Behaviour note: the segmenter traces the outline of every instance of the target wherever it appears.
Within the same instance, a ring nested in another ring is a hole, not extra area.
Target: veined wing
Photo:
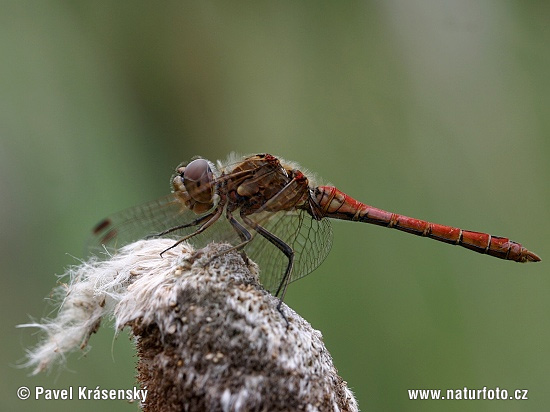
[[[293,210],[274,213],[263,212],[249,217],[289,245],[295,251],[294,266],[291,275],[290,282],[296,281],[310,273],[320,265],[329,253],[332,243],[332,229],[329,219],[314,220],[305,210]],[[250,258],[260,266],[260,280],[263,286],[272,294],[276,292],[284,275],[288,262],[286,257],[278,248],[263,237],[253,233],[254,239],[245,247],[245,251]]]
[[[163,232],[172,228],[191,223],[209,213],[197,214],[185,206],[185,204],[173,193],[159,199],[121,211],[103,220],[96,225],[87,244],[87,250],[99,256],[105,256],[113,253],[121,247],[132,242]],[[242,242],[234,228],[230,225],[225,216],[221,216],[218,221],[202,233],[189,239],[189,243],[198,249],[213,241],[218,242],[226,242],[236,246]],[[215,170],[215,166],[211,164],[217,180],[210,183],[213,185],[233,179],[235,175],[243,175],[241,170],[231,174],[231,170],[244,159],[238,160],[234,156],[233,160],[224,165],[224,174],[220,175],[219,171]],[[194,232],[198,226],[191,226],[173,231],[162,237],[179,239]],[[269,174],[278,171],[269,169]]]
[[[127,244],[184,224],[190,223],[202,216],[195,213],[178,200],[174,193],[156,200],[123,210],[108,217],[97,224],[87,244],[87,251],[100,257],[108,257],[106,252],[115,253],[118,249]],[[210,241],[229,242],[233,244],[239,244],[238,236],[223,215],[216,223],[201,234],[188,240],[196,248],[205,247]],[[195,231],[198,227],[192,226],[187,228],[176,230],[162,237],[178,239]]]

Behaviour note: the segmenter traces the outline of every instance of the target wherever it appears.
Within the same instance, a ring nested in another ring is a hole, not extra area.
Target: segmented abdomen
[[[522,245],[507,238],[494,236],[486,233],[470,231],[444,225],[437,224],[401,215],[376,208],[357,201],[334,187],[328,186],[320,186],[315,189],[315,197],[325,217],[369,223],[396,229],[413,234],[464,247],[482,254],[487,254],[498,258],[520,262],[540,261],[539,257],[534,253],[526,249]]]

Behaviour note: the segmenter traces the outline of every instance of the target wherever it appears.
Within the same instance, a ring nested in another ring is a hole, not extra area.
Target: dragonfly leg
[[[285,320],[288,327],[289,323],[288,320],[282,310],[282,304],[290,278],[294,262],[294,251],[290,246],[273,234],[257,223],[248,218],[247,216],[241,215],[241,217],[245,223],[252,227],[255,231],[283,252],[288,259],[288,263],[287,267],[275,294],[275,297],[279,297],[279,302],[277,306],[277,309]]]
[[[182,228],[194,226],[200,224],[199,228],[192,233],[185,236],[176,241],[175,243],[160,253],[161,257],[167,251],[172,249],[181,243],[201,233],[217,221],[221,214],[223,210],[223,205],[219,205],[214,211],[209,214],[202,217],[188,224],[182,225],[175,228],[172,228],[166,231],[162,232],[162,234],[169,233]]]
[[[242,241],[242,243],[234,247],[237,249],[241,248],[249,242],[251,241],[252,237],[252,236],[248,230],[243,226],[232,216],[230,212],[227,212],[227,217],[230,223],[237,233]]]
[[[215,214],[215,211],[198,218],[189,223],[180,225],[173,227],[170,228],[158,233],[149,235],[145,239],[157,238],[181,229],[199,225],[208,220]]]
[[[252,240],[252,234],[234,218],[228,210],[227,214],[227,218],[230,223],[237,233],[242,241],[242,242],[230,248],[225,250],[219,254],[213,256],[211,260],[221,255],[235,250],[239,250],[242,258],[244,262],[248,265],[248,258],[242,248]]]

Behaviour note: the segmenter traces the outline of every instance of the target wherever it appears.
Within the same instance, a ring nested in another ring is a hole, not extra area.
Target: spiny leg
[[[179,227],[170,229],[168,232],[171,232],[175,230],[200,224],[199,228],[192,233],[185,236],[178,240],[172,245],[160,253],[161,257],[166,252],[172,249],[181,243],[201,233],[215,222],[216,222],[221,215],[223,209],[223,205],[219,205],[214,211],[209,214],[190,223]],[[197,221],[199,223],[192,224]]]
[[[287,327],[289,326],[289,322],[282,310],[282,304],[290,278],[294,262],[294,251],[290,246],[260,225],[253,221],[249,217],[241,215],[241,217],[245,223],[252,227],[254,230],[284,253],[288,260],[288,264],[283,277],[275,294],[275,297],[279,297],[279,302],[277,306],[277,309],[287,323]]]
[[[227,214],[227,218],[232,226],[238,234],[242,242],[242,243],[234,247],[237,249],[241,248],[249,242],[252,238],[252,236],[249,231],[236,220],[228,210]]]
[[[211,218],[215,213],[215,211],[200,217],[196,219],[191,222],[173,227],[170,228],[158,233],[146,236],[146,239],[150,239],[160,237],[178,230],[202,224],[202,222],[207,220]]]
[[[243,226],[232,216],[231,212],[227,211],[226,215],[228,220],[232,226],[237,233],[242,242],[225,250],[222,252],[212,257],[212,259],[234,250],[239,250],[242,258],[244,262],[248,265],[248,258],[242,248],[252,240],[252,236],[250,232]]]

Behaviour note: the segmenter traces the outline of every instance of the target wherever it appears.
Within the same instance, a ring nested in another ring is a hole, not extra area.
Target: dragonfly
[[[196,247],[203,247],[212,242],[227,242],[259,265],[261,285],[280,300],[279,309],[289,283],[300,279],[318,267],[329,253],[332,243],[331,219],[368,223],[386,227],[446,243],[498,258],[518,262],[539,262],[541,258],[518,243],[506,238],[434,223],[378,209],[356,200],[335,187],[315,184],[313,176],[301,171],[299,165],[269,154],[257,154],[240,157],[233,155],[225,162],[214,163],[200,157],[179,165],[171,179],[172,192],[165,197],[117,213],[99,222],[93,230],[90,244],[93,251],[113,251],[131,242],[148,237],[172,237],[175,243],[169,249],[189,240]]]

